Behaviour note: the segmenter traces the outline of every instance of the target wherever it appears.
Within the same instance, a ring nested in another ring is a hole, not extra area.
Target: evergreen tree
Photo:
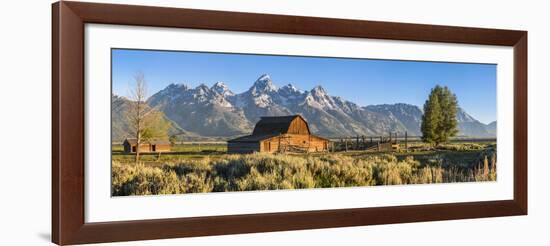
[[[431,92],[428,99],[424,105],[424,113],[422,117],[421,131],[423,135],[422,140],[429,143],[434,143],[438,142],[438,138],[437,131],[442,119],[441,115],[441,108],[439,102],[438,95],[435,93],[433,88]]]
[[[424,105],[424,113],[422,117],[421,130],[423,135],[421,140],[435,145],[436,146],[447,141],[458,133],[458,124],[456,116],[458,103],[455,95],[450,90],[448,87],[442,87],[438,85],[432,89],[428,99]]]
[[[439,137],[440,142],[447,142],[450,137],[456,136],[458,132],[458,128],[457,113],[458,104],[456,96],[452,93],[447,86],[440,89],[440,97],[439,95],[441,110],[442,108],[442,122],[440,132],[440,139]]]

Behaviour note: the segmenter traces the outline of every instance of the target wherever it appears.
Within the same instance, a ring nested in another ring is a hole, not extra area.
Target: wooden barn
[[[167,152],[171,151],[171,145],[169,141],[165,140],[148,140],[142,142],[139,147],[140,153],[152,153]],[[133,138],[128,138],[123,142],[124,152],[127,153],[136,153],[137,143],[137,139]]]
[[[328,151],[330,142],[328,139],[317,136],[311,134],[307,123],[304,118],[299,115],[293,115],[291,116],[261,117],[260,121],[256,124],[252,134],[234,139],[228,141],[228,153],[276,152],[298,152],[302,153],[311,152],[319,152]]]

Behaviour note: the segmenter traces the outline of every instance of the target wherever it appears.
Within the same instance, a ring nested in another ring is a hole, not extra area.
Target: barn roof
[[[302,116],[298,115],[292,115],[288,116],[279,116],[261,117],[260,121],[256,125],[253,131],[252,135],[261,135],[276,134],[280,134],[287,133],[291,123],[294,119],[299,118],[305,122],[305,120]],[[309,133],[309,128],[306,121],[306,125],[308,128]]]
[[[151,140],[147,140],[142,142],[145,143],[161,145],[168,145],[172,144],[167,140],[153,139]],[[133,145],[137,144],[137,139],[135,138],[129,138],[125,139],[129,144]]]
[[[291,115],[289,116],[279,116],[261,117],[260,121],[256,125],[254,129],[252,134],[232,139],[227,142],[257,142],[274,137],[284,134],[288,133],[292,121],[298,118],[305,122],[305,125],[310,136],[329,141],[328,139],[310,134],[309,131],[309,127],[307,123],[303,117],[299,115]]]

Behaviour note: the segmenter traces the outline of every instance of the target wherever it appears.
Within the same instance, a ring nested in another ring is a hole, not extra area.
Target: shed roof
[[[306,123],[306,127],[308,127],[307,131],[309,132],[309,126],[307,126],[307,123],[303,117],[299,115],[292,115],[288,116],[279,116],[261,117],[260,121],[256,124],[254,129],[252,135],[259,135],[278,134],[282,134],[287,133],[291,123],[294,119],[299,118]]]
[[[240,137],[233,139],[227,141],[229,142],[258,142],[262,140],[268,139],[276,136],[280,134],[265,134],[263,135],[248,135]]]
[[[161,145],[170,145],[171,143],[167,140],[155,139],[151,139],[153,140],[146,140],[141,143],[145,143],[152,144]],[[137,139],[135,138],[129,138],[125,139],[125,141],[132,145],[138,144],[137,143]]]

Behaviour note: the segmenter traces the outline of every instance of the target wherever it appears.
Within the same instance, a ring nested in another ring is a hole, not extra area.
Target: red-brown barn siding
[[[149,140],[151,141],[146,141],[140,144],[140,145],[139,149],[141,153],[145,153],[152,152],[156,153],[161,152],[170,152],[171,150],[171,146],[170,142],[161,140]],[[137,149],[137,141],[134,139],[127,139],[123,142],[124,152],[127,153],[135,153]]]
[[[282,135],[270,138],[260,141],[260,152],[321,152],[328,151],[329,143],[327,139],[322,138],[312,135],[288,134],[284,134]]]
[[[300,116],[296,115],[294,116],[272,117],[262,117],[255,127],[252,135],[242,137],[228,141],[228,153],[234,153],[271,152],[320,152],[329,150],[329,140],[324,138],[313,135],[310,132],[306,121]]]

